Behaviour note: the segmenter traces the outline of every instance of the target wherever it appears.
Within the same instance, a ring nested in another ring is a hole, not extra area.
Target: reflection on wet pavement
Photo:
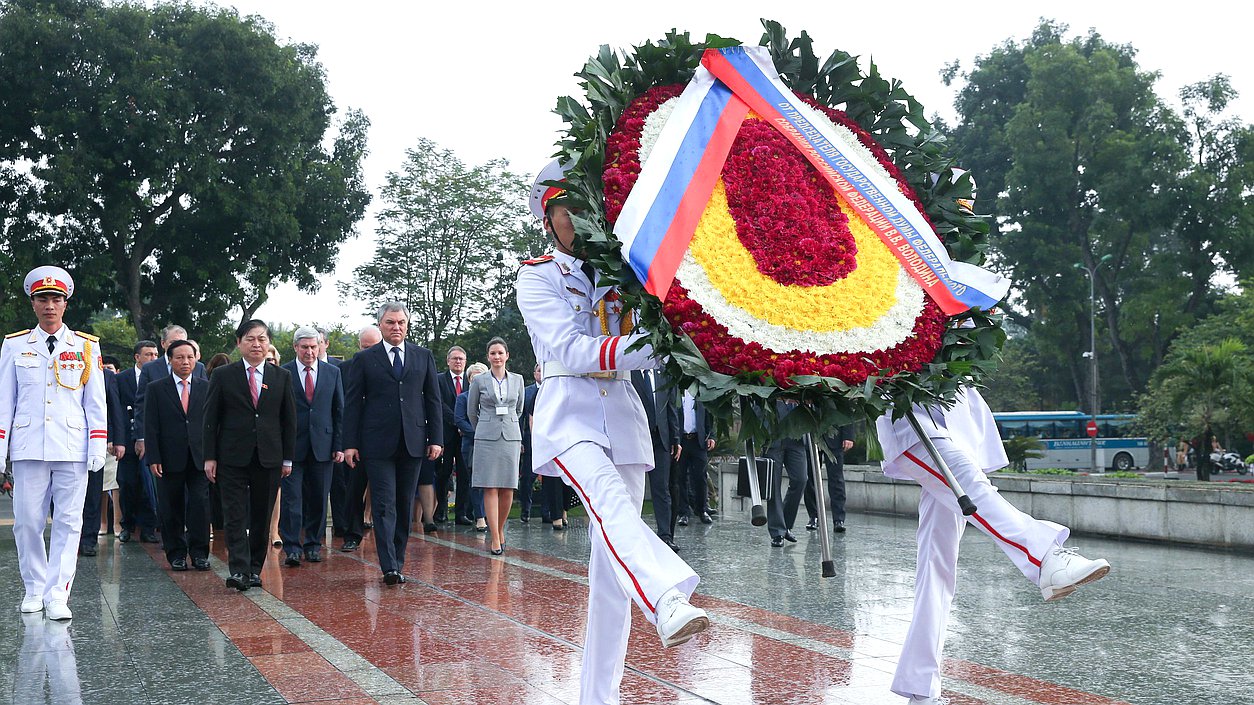
[[[587,537],[580,531],[556,533],[538,522],[510,524],[509,551],[501,559],[486,556],[482,535],[466,530],[412,539],[405,568],[411,582],[399,587],[383,587],[369,538],[357,553],[329,551],[323,563],[285,569],[274,552],[262,576],[266,589],[237,593],[222,586],[224,550],[215,544],[215,572],[171,573],[156,547],[103,539],[99,557],[82,559],[72,598],[75,619],[67,625],[16,612],[22,593],[12,536],[0,531],[0,683],[0,701],[19,703],[338,703],[521,703],[551,705],[576,702],[586,594]],[[1044,703],[1084,705],[1254,702],[1254,684],[1245,667],[1254,639],[1254,556],[1080,538],[1085,554],[1109,558],[1115,569],[1108,578],[1056,604],[1045,605],[998,549],[974,531],[963,539],[958,595],[946,648],[946,694],[955,705]],[[714,620],[713,629],[677,649],[662,649],[646,620],[636,615],[622,690],[624,703],[820,703],[872,705],[905,701],[887,691],[913,603],[914,524],[912,520],[854,514],[834,542],[837,576],[823,580],[813,531],[795,545],[771,549],[767,534],[736,514],[678,530],[682,553],[703,578],[696,600]]]

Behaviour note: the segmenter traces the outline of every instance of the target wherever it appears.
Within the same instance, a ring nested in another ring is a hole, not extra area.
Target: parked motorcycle
[[[1214,452],[1210,454],[1210,459],[1214,467],[1216,472],[1235,472],[1242,475],[1247,474],[1250,468],[1237,453],[1228,451],[1223,452]]]

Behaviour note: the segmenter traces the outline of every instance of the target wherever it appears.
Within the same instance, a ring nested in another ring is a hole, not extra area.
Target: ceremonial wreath
[[[839,50],[821,63],[806,32],[791,41],[779,24],[764,20],[765,31],[759,47],[712,35],[697,43],[678,31],[620,55],[603,46],[578,75],[585,95],[559,99],[557,110],[569,126],[557,156],[566,163],[565,186],[581,250],[602,275],[619,284],[625,306],[634,307],[669,375],[684,386],[695,379],[700,400],[725,417],[738,397],[797,400],[809,411],[775,419],[772,403],[756,404],[742,419],[742,433],[759,436],[797,436],[881,414],[887,408],[949,401],[961,383],[977,381],[992,368],[1005,334],[989,311],[1005,293],[1005,281],[981,268],[989,225],[968,208],[974,185],[947,153],[945,140],[923,116],[922,107],[896,82],[882,78],[873,64],[862,74],[855,58]]]

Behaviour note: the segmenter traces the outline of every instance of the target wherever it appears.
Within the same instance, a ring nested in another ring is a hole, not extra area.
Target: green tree
[[[410,338],[438,349],[479,321],[492,318],[504,306],[519,259],[532,252],[537,230],[525,205],[526,184],[500,159],[473,166],[465,164],[457,155],[424,138],[408,152],[401,170],[389,173],[381,194],[385,205],[379,214],[378,245],[373,259],[356,269],[350,282],[341,286],[342,293],[368,302],[372,308],[390,299],[404,303],[411,312]]]
[[[1171,429],[1177,424],[1183,425],[1190,437],[1201,437],[1202,442],[1198,450],[1199,480],[1209,480],[1207,457],[1214,437],[1227,438],[1251,422],[1250,392],[1254,377],[1254,360],[1245,344],[1233,337],[1217,343],[1174,348],[1164,363],[1156,372],[1146,398],[1142,399],[1142,416],[1146,427]]]
[[[176,4],[106,4],[98,0],[8,0],[0,3],[0,203],[0,237],[8,247],[70,265],[77,283],[76,303],[86,313],[113,307],[126,311],[138,333],[152,335],[161,320],[178,320],[200,337],[218,337],[230,309],[239,308],[247,319],[265,300],[270,286],[287,280],[309,290],[334,269],[338,247],[350,234],[368,202],[360,171],[368,122],[359,112],[349,112],[340,122],[338,135],[329,135],[334,112],[314,46],[277,44],[271,27],[258,17],[241,18],[232,10]]]
[[[955,104],[960,118],[949,134],[985,192],[999,195],[985,203],[995,214],[994,263],[1017,283],[1007,315],[1026,330],[1049,378],[1070,380],[1070,401],[1089,399],[1090,374],[1082,354],[1090,349],[1088,280],[1077,264],[1094,272],[1102,388],[1109,406],[1118,406],[1143,388],[1177,333],[1209,312],[1219,294],[1212,283],[1217,272],[1240,274],[1248,259],[1250,170],[1243,163],[1250,143],[1250,129],[1234,119],[1220,118],[1235,93],[1223,76],[1184,89],[1185,117],[1173,113],[1153,92],[1156,74],[1139,68],[1133,47],[1109,43],[1095,32],[1067,39],[1065,26],[1044,20],[1024,42],[1006,41],[978,60],[969,74],[949,66],[947,78],[964,80]]]

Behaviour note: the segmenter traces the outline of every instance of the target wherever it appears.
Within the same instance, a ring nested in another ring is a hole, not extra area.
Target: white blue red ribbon
[[[766,47],[734,47],[704,52],[702,63],[664,126],[615,225],[615,234],[622,243],[625,257],[648,291],[664,300],[744,118],[750,108],[773,125],[798,148],[833,187],[845,203],[880,237],[910,274],[948,315],[954,315],[974,307],[990,309],[1006,295],[1010,281],[975,265],[952,261],[936,233],[890,177],[858,151],[844,148],[827,120],[811,120],[812,109],[801,103],[779,79]]]

